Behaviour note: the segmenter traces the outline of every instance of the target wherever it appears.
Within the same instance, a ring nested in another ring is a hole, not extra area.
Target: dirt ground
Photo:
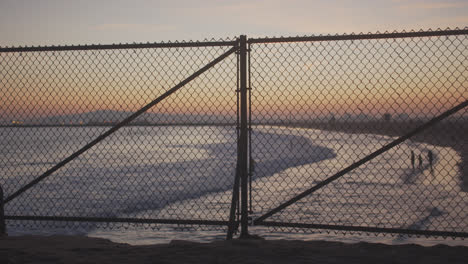
[[[0,263],[143,263],[269,263],[422,263],[426,264],[437,263],[467,263],[468,257],[468,247],[439,245],[430,247],[425,247],[417,245],[390,245],[363,243],[349,244],[338,242],[312,241],[264,240],[243,240],[221,241],[206,243],[198,243],[182,241],[173,241],[168,244],[164,244],[141,246],[114,243],[108,240],[81,236],[20,236],[0,238]]]

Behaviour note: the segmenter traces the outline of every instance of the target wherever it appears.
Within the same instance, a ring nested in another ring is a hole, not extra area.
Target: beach
[[[21,235],[0,238],[0,263],[176,263],[326,263],[465,263],[468,256],[468,246],[449,246],[445,245],[425,246],[411,244],[395,245],[362,242],[354,243],[333,242],[329,241],[277,240],[249,240],[215,241],[207,243],[192,242],[177,240],[161,244],[135,245],[112,242],[107,239],[77,235],[70,236],[58,235]],[[439,146],[448,146],[463,154],[460,150],[465,144],[457,144],[451,141],[447,134],[451,131],[461,130],[453,128],[448,130],[445,134],[441,133],[439,137],[421,135],[416,141],[428,143]],[[348,131],[344,128],[336,127],[332,129],[321,128],[321,129],[353,133],[371,133],[395,136],[390,129],[377,131],[372,130],[372,126],[354,128],[350,126]],[[275,175],[262,178],[264,182],[271,182],[281,175],[276,172]],[[280,129],[264,128],[276,132],[268,136],[282,138]],[[225,195],[226,197],[219,200],[226,200],[230,197],[227,192],[207,194],[214,197]],[[460,164],[460,168],[466,168],[466,155],[462,155],[464,163]],[[200,206],[199,201],[204,200],[210,201],[220,199],[202,199],[198,198],[193,200]],[[168,206],[163,210],[169,210],[172,206]],[[305,161],[309,166],[316,166]],[[344,135],[336,134],[340,138]],[[115,233],[122,233],[121,229]],[[260,183],[254,186],[261,187]],[[177,207],[177,202],[173,206]]]
[[[173,128],[130,127],[124,129],[122,135],[92,150],[60,173],[49,178],[44,185],[37,186],[6,206],[7,215],[30,215],[40,211],[45,215],[85,216],[113,216],[142,219],[151,218],[215,220],[224,220],[229,212],[232,195],[232,169],[236,159],[235,144],[235,130],[221,127],[179,127],[191,138],[179,137],[173,138]],[[463,206],[466,193],[460,192],[460,170],[456,169],[461,158],[460,154],[451,147],[440,147],[436,139],[433,144],[419,143],[409,140],[342,178],[316,194],[309,196],[273,216],[272,220],[293,223],[312,223],[342,225],[357,225],[462,232],[467,225]],[[252,184],[253,216],[257,217],[373,151],[392,141],[392,137],[374,135],[370,129],[383,126],[370,125],[354,124],[340,127],[335,124],[334,131],[328,127],[318,130],[313,127],[292,129],[279,126],[255,126],[252,133],[252,154],[256,162],[256,170]],[[101,230],[100,225],[88,224],[89,229],[69,229],[65,222],[55,222],[45,225],[38,222],[20,222],[8,228],[10,235],[52,235],[56,234],[85,235],[110,239],[115,242],[137,244],[143,240],[146,244],[167,243],[172,239],[208,242],[216,240],[202,232],[194,238],[170,228],[156,231],[137,228],[137,232],[130,230]],[[17,163],[2,168],[7,174],[5,191],[13,191],[25,174],[51,166],[36,160],[42,150],[39,145],[31,149],[40,151],[35,155],[23,156],[19,151]],[[85,140],[78,136],[100,134],[100,128],[45,128],[32,134],[25,129],[26,136],[46,134],[76,134],[75,141],[54,142],[50,149],[54,153]],[[423,154],[432,149],[436,158],[434,175],[427,170],[412,173],[407,155],[411,150]],[[259,233],[267,239],[292,239],[291,235],[297,231],[284,233],[280,236],[271,236],[272,228]],[[123,146],[132,146],[135,141],[142,143],[123,152],[111,150],[116,141]],[[313,234],[313,236],[293,239],[314,240],[330,240]],[[156,137],[162,142],[171,142],[152,147],[151,140]],[[71,207],[68,199],[72,188],[75,199]],[[397,238],[397,243],[416,243],[409,240]],[[353,197],[356,192],[370,195],[363,197]],[[393,238],[385,242],[370,240],[377,243],[395,243]],[[384,173],[390,165],[391,174]],[[458,127],[447,131],[461,131]],[[400,130],[401,124],[393,124]],[[109,159],[120,162],[108,163]],[[7,146],[13,141],[5,140]],[[401,207],[402,200],[407,206]],[[376,216],[375,210],[382,212]],[[393,192],[386,191],[389,186]]]
[[[461,189],[466,192],[468,191],[468,134],[465,132],[468,131],[468,123],[462,120],[458,121],[449,121],[437,124],[411,138],[415,142],[427,143],[432,145],[452,148],[460,154],[462,161],[458,164],[461,174],[461,178],[462,184]],[[370,121],[368,122],[315,122],[304,124],[291,125],[294,127],[313,128],[328,131],[336,131],[348,133],[373,134],[383,135],[395,137],[401,136],[424,123],[420,121],[397,122],[399,121],[384,122],[382,121]]]

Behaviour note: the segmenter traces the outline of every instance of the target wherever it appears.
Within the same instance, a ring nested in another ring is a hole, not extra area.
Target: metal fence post
[[[240,168],[241,184],[241,229],[240,238],[245,238],[249,237],[248,230],[248,147],[247,106],[247,43],[245,35],[240,35],[240,42],[239,52],[240,58],[240,108],[241,112],[240,119],[240,146],[238,155]]]
[[[0,236],[2,236],[6,235],[6,227],[4,213],[4,201],[3,190],[0,184]]]

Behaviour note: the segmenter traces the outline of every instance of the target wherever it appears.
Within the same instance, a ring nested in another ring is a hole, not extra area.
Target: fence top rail
[[[447,36],[464,35],[468,35],[468,28],[464,28],[466,29],[444,30],[425,31],[399,32],[371,33],[363,34],[355,34],[333,35],[306,36],[300,37],[274,37],[256,38],[252,38],[248,39],[248,43],[253,44],[260,44],[290,42],[302,42],[325,41],[359,40],[384,39],[406,38],[425,37]]]
[[[53,51],[70,51],[93,50],[143,49],[152,48],[178,48],[201,47],[238,46],[238,40],[229,40],[225,41],[222,40],[218,41],[191,41],[185,42],[135,43],[113,44],[68,45],[48,46],[0,47],[0,53],[17,52],[30,52]],[[426,37],[443,36],[468,35],[468,28],[462,29],[425,31],[411,32],[394,32],[358,34],[331,35],[315,36],[289,37],[276,37],[250,38],[246,41],[250,44],[293,42],[329,41],[350,40],[359,40],[380,39]]]
[[[45,46],[5,47],[0,47],[0,53],[17,52],[33,52],[56,51],[72,51],[95,50],[109,50],[132,49],[164,48],[179,48],[202,47],[209,47],[232,46],[237,46],[237,40],[230,40],[228,41],[205,41],[183,42],[140,43],[111,44],[102,44],[80,45]]]

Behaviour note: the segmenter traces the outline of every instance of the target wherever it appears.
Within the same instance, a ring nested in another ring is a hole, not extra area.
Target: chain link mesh
[[[466,34],[450,35],[440,31],[437,37],[376,37],[350,35],[334,40],[303,38],[249,39],[250,144],[251,216],[256,219],[417,127],[468,99],[468,40]],[[205,221],[213,226],[195,228],[220,229],[228,222],[237,159],[238,123],[238,61],[235,55],[230,55],[145,113],[7,204],[4,209],[7,216],[28,217],[27,221],[8,220],[9,226],[33,226],[69,228],[84,226],[95,228],[160,228],[160,224],[174,224],[184,229]],[[30,51],[0,52],[0,156],[0,182],[7,197],[115,125],[236,45],[166,44],[160,47],[136,47],[131,45],[102,49],[70,49],[58,51]],[[378,232],[388,234],[411,230],[451,232],[466,235],[468,228],[467,126],[468,112],[466,107],[451,116],[267,218],[262,224],[276,224],[270,230],[304,231],[303,227],[348,232],[379,228]],[[61,222],[61,218],[74,218],[74,222]],[[94,223],[86,222],[86,218],[100,219]]]
[[[236,153],[236,115],[237,61],[235,55],[230,55],[157,105],[89,150],[5,205],[5,213],[10,216],[55,217],[93,217],[111,220],[116,218],[186,220],[210,220],[227,221],[231,197],[215,201],[210,199],[209,193],[232,190]],[[0,97],[3,101],[0,105],[0,164],[1,184],[7,197],[112,127],[230,49],[233,45],[180,47],[158,48],[16,52],[0,53]],[[61,223],[53,221],[21,221],[25,226],[36,225],[66,227],[74,224]],[[102,227],[125,224],[97,224]]]
[[[260,216],[264,214],[354,163],[436,116],[468,100],[468,39],[466,35],[452,36],[340,40],[332,41],[290,41],[281,38],[270,41],[252,41],[250,59],[252,90],[252,157],[254,164],[252,194],[254,215]],[[352,227],[371,227],[403,230],[444,231],[466,233],[468,229],[468,197],[467,150],[468,112],[466,108],[428,129],[267,218],[265,222],[284,223],[273,229],[311,224],[319,228],[342,230]]]

